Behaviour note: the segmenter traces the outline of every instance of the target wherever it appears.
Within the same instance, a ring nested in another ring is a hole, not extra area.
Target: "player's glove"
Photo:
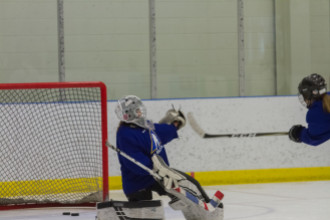
[[[294,125],[294,127],[293,125],[289,131],[289,139],[295,142],[299,143],[301,142],[300,137],[301,132],[304,127],[301,125]]]
[[[186,122],[186,120],[185,116],[181,110],[177,110],[173,108],[167,111],[165,116],[158,122],[161,124],[163,123],[168,124],[173,124],[177,127],[177,131],[178,130],[185,126]]]

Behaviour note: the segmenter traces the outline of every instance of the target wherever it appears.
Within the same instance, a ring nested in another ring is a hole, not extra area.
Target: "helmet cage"
[[[118,100],[118,102],[117,106],[115,110],[117,117],[120,121],[123,121],[128,123],[132,123],[136,124],[140,126],[144,126],[145,125],[146,113],[146,109],[144,105],[140,99],[136,96],[132,95],[128,95]]]

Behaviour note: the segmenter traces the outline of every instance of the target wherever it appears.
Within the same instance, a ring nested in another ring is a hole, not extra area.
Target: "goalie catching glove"
[[[186,125],[186,120],[185,116],[181,110],[177,110],[173,108],[167,111],[165,116],[158,122],[161,124],[163,123],[168,124],[173,124],[177,127],[177,131],[178,130]],[[177,123],[176,125],[173,123]]]

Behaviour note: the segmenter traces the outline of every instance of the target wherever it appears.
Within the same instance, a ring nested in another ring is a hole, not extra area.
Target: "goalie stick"
[[[107,140],[106,145],[106,146],[110,148],[118,153],[122,156],[129,160],[138,166],[146,171],[155,178],[159,180],[160,180],[163,178],[160,176],[155,172],[151,169],[146,166],[133,158],[122,151],[113,145],[111,145]]]
[[[229,138],[236,137],[240,138],[241,137],[254,137],[269,136],[273,136],[288,135],[288,132],[273,132],[255,133],[250,133],[232,134],[213,134],[207,133],[199,126],[192,113],[190,111],[187,115],[188,120],[193,130],[203,138],[221,138],[225,137]]]
[[[214,207],[213,201],[217,199],[221,200],[223,198],[223,194],[219,191],[216,192],[216,193],[211,200],[209,204],[201,200],[197,197],[185,190],[181,187],[179,185],[179,187],[172,189],[181,194],[182,194],[191,201],[196,204],[202,207],[206,210],[208,211],[212,211],[217,207]],[[158,175],[158,174],[148,167],[133,158],[113,145],[111,145],[107,140],[106,145],[106,146],[117,152],[119,154],[132,162],[149,173],[151,175],[158,180],[162,180],[162,177]]]

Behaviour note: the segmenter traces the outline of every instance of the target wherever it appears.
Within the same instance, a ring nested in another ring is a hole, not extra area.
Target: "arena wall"
[[[186,126],[179,131],[179,138],[166,145],[171,166],[194,175],[204,185],[230,184],[264,182],[298,181],[330,179],[330,141],[316,147],[295,143],[289,140],[288,136],[242,137],[203,139],[193,131],[188,121]],[[204,98],[153,100],[144,100],[148,113],[148,118],[156,122],[164,115],[166,111],[174,106],[181,109],[184,113],[192,112],[200,126],[208,133],[225,134],[272,132],[287,132],[292,125],[299,124],[306,125],[305,118],[307,110],[300,103],[296,96],[272,96],[266,97],[220,98]],[[120,169],[116,153],[109,151],[110,188],[121,188]],[[108,106],[109,139],[111,143],[116,144],[115,133],[119,122],[114,113],[116,102],[109,101]]]

